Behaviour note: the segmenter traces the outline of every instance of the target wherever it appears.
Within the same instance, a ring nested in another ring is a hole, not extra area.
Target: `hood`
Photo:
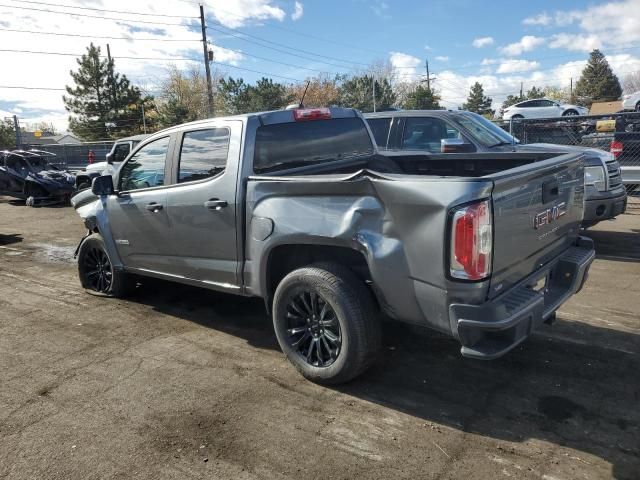
[[[98,172],[100,173],[109,167],[109,166],[108,162],[104,161],[90,164],[85,168],[86,173],[87,172]]]
[[[29,178],[39,183],[52,184],[59,184],[62,186],[66,185],[72,187],[75,182],[75,176],[66,171],[60,170],[44,170],[35,174],[34,172],[29,173]]]

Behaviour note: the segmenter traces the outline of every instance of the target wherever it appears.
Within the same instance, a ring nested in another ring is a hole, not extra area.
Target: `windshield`
[[[478,142],[488,147],[505,144],[519,143],[519,140],[512,136],[504,130],[485,118],[477,114],[469,112],[459,114],[455,115],[456,121],[467,130],[470,135]]]
[[[48,169],[49,167],[47,161],[41,158],[37,157],[32,157],[28,159],[28,161],[31,167],[31,169],[34,173],[38,173]]]
[[[361,118],[339,118],[339,119],[286,123],[268,125],[257,128],[254,161],[254,172],[262,173],[298,167],[364,155],[370,155],[374,153],[372,142],[364,122]]]

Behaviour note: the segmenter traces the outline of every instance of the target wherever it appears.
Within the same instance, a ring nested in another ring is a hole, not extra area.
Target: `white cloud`
[[[241,27],[251,21],[256,21],[275,20],[282,21],[286,18],[286,13],[282,8],[275,6],[271,0],[237,0],[233,1],[223,0],[206,0],[205,11],[210,14],[212,13],[218,21],[228,27],[233,28]],[[181,2],[162,2],[163,7],[174,4],[185,16],[185,8],[182,8],[179,4],[185,5]],[[137,10],[146,11],[140,8],[142,3],[150,3],[155,4],[155,2],[147,0],[135,2]],[[116,0],[118,3],[124,0]],[[110,8],[113,2],[109,2]]]
[[[389,13],[389,5],[385,1],[381,0],[373,0],[370,5],[371,10],[373,11],[375,15],[383,19],[387,20],[391,18],[391,16]]]
[[[89,6],[111,10],[132,11],[170,15],[175,17],[134,16],[129,14],[105,13],[61,6],[46,9],[90,15],[96,18],[30,11],[0,6],[0,22],[3,28],[9,29],[78,34],[89,38],[0,31],[0,44],[7,48],[38,51],[59,52],[81,55],[92,40],[102,48],[102,55],[106,54],[105,44],[109,42],[116,65],[116,69],[150,94],[157,95],[162,81],[166,76],[166,66],[173,63],[182,69],[202,66],[202,45],[200,41],[200,25],[197,17],[199,13],[197,4],[176,0],[161,2],[154,0],[111,0],[107,3],[90,0],[66,0],[65,4],[80,7]],[[2,85],[61,89],[73,83],[68,71],[78,69],[75,56],[41,55],[4,52],[2,56]],[[68,113],[64,109],[61,90],[0,89],[0,103],[5,111],[15,111],[25,123],[50,121],[60,130],[66,130]],[[218,22],[228,27],[238,27],[252,22],[283,21],[287,16],[277,0],[204,0],[205,12],[212,27]],[[243,54],[217,46],[217,41],[223,35],[212,29],[209,34],[213,47],[215,61],[232,65],[240,65],[245,58]],[[140,60],[135,57],[152,57],[160,60]],[[121,18],[122,22],[100,18],[100,17]],[[121,37],[125,38],[106,39],[98,37]],[[143,23],[143,20],[162,24]]]
[[[536,25],[547,26],[551,24],[554,19],[544,11],[543,13],[530,17],[524,19],[522,23],[526,25]]]
[[[492,45],[494,41],[493,37],[488,36],[486,37],[480,37],[473,40],[472,45],[477,48],[481,48]]]
[[[545,12],[535,16],[524,19],[523,23],[529,25],[553,25],[557,27],[566,27],[575,24],[579,29],[581,35],[574,37],[576,41],[586,40],[594,45],[617,47],[637,44],[640,40],[640,0],[607,1],[598,5],[593,5],[582,10],[556,11],[552,17]],[[567,48],[571,45],[571,50],[588,50],[566,42],[566,44],[555,48]]]
[[[519,55],[524,52],[531,51],[545,43],[545,39],[541,37],[531,36],[533,35],[528,35],[522,37],[519,41],[507,45],[498,49],[504,54],[510,56],[515,56]]]
[[[434,49],[428,45],[425,45],[424,48],[427,51],[431,51]]]
[[[572,78],[574,86],[586,64],[586,60],[579,60],[557,65],[549,69],[539,70],[505,72],[501,74],[474,74],[466,75],[456,71],[445,70],[438,72],[435,85],[443,100],[443,104],[450,108],[457,108],[465,102],[470,86],[477,81],[482,84],[486,95],[493,98],[493,109],[499,110],[501,104],[507,95],[519,93],[521,81],[525,90],[529,90],[533,86],[540,88],[550,86],[568,88]],[[626,54],[610,55],[607,58],[615,74],[620,78],[632,71],[640,71],[640,56]],[[487,59],[483,60],[482,64],[488,66],[499,65],[498,69],[507,62],[522,62],[518,59]]]
[[[589,52],[595,49],[602,48],[602,43],[600,39],[597,35],[591,35],[575,34],[561,33],[552,36],[549,42],[549,47],[554,49],[561,48],[572,51],[582,51]]]
[[[303,4],[297,1],[295,3],[294,11],[291,15],[291,20],[296,21],[302,18],[304,12],[303,5]]]
[[[245,58],[241,53],[223,48],[216,45],[214,45],[211,47],[214,53],[214,61],[234,65],[238,65],[240,61]]]
[[[504,61],[500,63],[496,71],[497,74],[503,74],[523,72],[534,70],[540,67],[540,63],[535,61],[531,61],[518,59],[510,59]]]
[[[435,59],[437,61],[444,62],[448,62],[450,58],[447,56],[436,56]]]
[[[422,63],[422,60],[414,56],[399,52],[391,52],[390,57],[390,62],[396,71],[397,79],[402,82],[407,82],[414,81],[419,77],[417,69]]]

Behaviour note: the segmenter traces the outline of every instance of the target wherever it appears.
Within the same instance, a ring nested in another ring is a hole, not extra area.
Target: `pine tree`
[[[16,147],[15,142],[16,138],[13,123],[11,120],[6,119],[4,120],[0,120],[0,150],[7,149],[12,149]]]
[[[153,110],[152,97],[143,97],[139,89],[131,85],[126,76],[116,73],[113,60],[101,59],[100,48],[91,44],[87,49],[87,53],[77,60],[79,67],[77,71],[70,71],[75,87],[66,86],[67,95],[62,96],[66,109],[70,112],[69,127],[73,133],[86,140],[98,140],[121,137],[142,132],[142,119],[140,107],[144,103],[146,113]]]
[[[364,112],[371,112],[374,110],[373,105],[373,77],[369,75],[364,75],[344,79],[339,89],[340,93],[340,104],[346,107],[355,108]],[[396,96],[390,83],[385,77],[382,81],[375,79],[375,104],[378,111],[388,109],[394,105],[396,101]]]
[[[482,115],[493,116],[495,112],[491,109],[492,99],[484,94],[483,86],[478,82],[476,82],[471,88],[467,100],[467,102],[462,105],[462,109]]]
[[[441,98],[436,92],[428,87],[418,84],[413,90],[406,95],[402,103],[402,108],[409,110],[434,110],[441,109],[439,102]]]
[[[611,101],[616,100],[620,97],[622,90],[619,80],[612,70],[604,55],[598,49],[594,49],[591,53],[587,64],[582,73],[580,78],[576,84],[575,93],[579,104],[588,106],[595,101]]]

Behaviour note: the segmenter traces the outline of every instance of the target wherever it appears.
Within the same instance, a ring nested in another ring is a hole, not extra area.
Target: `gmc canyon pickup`
[[[482,359],[498,358],[527,338],[543,321],[552,321],[558,307],[582,287],[594,257],[593,242],[578,235],[584,203],[584,167],[581,153],[553,154],[545,152],[514,158],[510,153],[472,154],[444,162],[410,154],[389,158],[379,154],[363,116],[353,109],[299,109],[203,120],[160,131],[143,141],[122,164],[114,182],[111,174],[94,179],[91,191],[82,191],[71,200],[89,231],[77,250],[80,283],[88,292],[120,297],[136,286],[137,279],[149,276],[230,293],[264,298],[278,341],[285,355],[306,378],[321,383],[341,383],[360,375],[374,360],[381,341],[381,316],[437,329],[459,340],[463,356]]]
[[[584,146],[560,145],[549,143],[533,143],[530,138],[524,145],[504,130],[477,114],[465,111],[430,110],[416,111],[375,112],[364,115],[374,134],[376,142],[383,153],[391,152],[416,151],[430,156],[455,155],[461,156],[475,152],[495,153],[500,152],[527,155],[538,152],[555,152],[556,154],[574,152],[582,153],[585,160],[585,206],[582,227],[590,227],[601,221],[615,218],[626,210],[627,200],[625,189],[622,183],[620,166],[614,155],[596,148],[585,148]]]

